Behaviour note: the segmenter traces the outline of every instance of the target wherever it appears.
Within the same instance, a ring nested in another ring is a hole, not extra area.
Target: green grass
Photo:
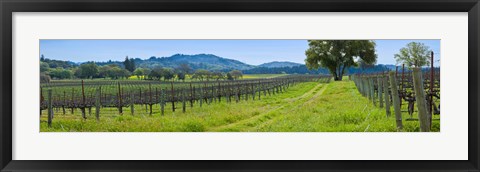
[[[286,92],[275,95],[267,96],[261,95],[261,100],[252,100],[250,96],[248,101],[242,100],[238,103],[226,103],[224,98],[221,103],[204,104],[201,108],[197,102],[192,109],[188,102],[186,113],[182,113],[181,107],[172,113],[171,104],[167,104],[165,115],[161,117],[158,105],[154,106],[154,114],[150,116],[144,106],[136,105],[135,110],[135,116],[130,115],[130,108],[124,108],[124,114],[119,116],[117,108],[101,108],[100,122],[95,121],[94,108],[91,115],[87,114],[88,120],[82,120],[80,111],[76,110],[73,116],[67,109],[67,115],[62,115],[61,110],[57,112],[51,127],[47,127],[46,118],[46,111],[43,112],[40,122],[40,130],[44,132],[55,131],[65,132],[72,131],[95,132],[119,131],[132,132],[138,131],[145,132],[163,131],[168,132],[220,132],[224,131],[233,132],[241,131],[258,132],[375,132],[397,132],[392,108],[392,117],[386,117],[385,109],[376,107],[369,100],[358,93],[353,82],[347,81],[332,82],[327,84],[320,84],[312,82],[302,83],[289,88]],[[419,131],[419,121],[404,121],[409,117],[407,113],[403,113],[404,131]],[[440,123],[437,119],[433,124],[433,131],[440,131]]]

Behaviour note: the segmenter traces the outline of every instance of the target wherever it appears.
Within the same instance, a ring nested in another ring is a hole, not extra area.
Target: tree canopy
[[[200,70],[196,70],[192,77],[194,79],[200,80],[203,81],[205,79],[209,79],[209,77],[211,74],[211,72],[207,70],[199,69]]]
[[[75,73],[75,75],[79,78],[92,78],[98,75],[99,72],[98,67],[94,62],[90,62],[80,65],[79,67]]]
[[[131,72],[134,72],[136,67],[135,64],[134,59],[130,59],[129,60],[128,55],[123,63],[125,67],[125,69],[126,69]]]
[[[425,66],[430,64],[430,55],[431,51],[428,46],[424,45],[423,43],[415,42],[411,42],[406,45],[406,47],[400,49],[399,53],[394,55],[395,60],[396,58],[397,64],[405,64],[408,68],[419,67]]]
[[[359,62],[366,64],[376,64],[377,55],[375,53],[375,42],[368,40],[308,40],[309,46],[305,53],[307,57],[305,60],[308,69],[317,69],[321,67],[326,67],[333,76],[335,81],[342,80],[343,75],[348,68],[352,66],[357,66]]]
[[[233,70],[229,72],[231,75],[235,80],[243,77],[243,73],[241,71],[237,70]]]

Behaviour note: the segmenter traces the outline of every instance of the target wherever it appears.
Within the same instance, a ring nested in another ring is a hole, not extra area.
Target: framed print
[[[181,170],[187,171],[234,170],[261,171],[363,171],[380,170],[421,171],[479,171],[478,126],[478,8],[478,0],[452,1],[446,0],[401,2],[397,1],[288,1],[147,1],[41,1],[2,1],[1,92],[1,171],[117,171],[158,171]]]

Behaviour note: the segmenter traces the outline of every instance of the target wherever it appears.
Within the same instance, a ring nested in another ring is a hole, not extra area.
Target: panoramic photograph
[[[57,39],[41,39],[39,52],[40,93],[39,114],[40,132],[440,132],[440,40],[399,39],[385,40],[195,40]]]

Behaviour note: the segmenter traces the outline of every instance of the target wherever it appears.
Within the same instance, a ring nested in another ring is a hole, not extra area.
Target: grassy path
[[[307,92],[302,95],[298,97],[286,99],[284,100],[285,102],[281,104],[270,110],[256,116],[240,121],[226,125],[217,127],[211,129],[211,131],[254,131],[257,126],[262,125],[269,122],[273,118],[280,115],[286,115],[282,113],[289,112],[289,109],[295,108],[299,106],[303,103],[310,100],[309,98],[320,95],[326,88],[326,84],[317,84],[316,86]]]

